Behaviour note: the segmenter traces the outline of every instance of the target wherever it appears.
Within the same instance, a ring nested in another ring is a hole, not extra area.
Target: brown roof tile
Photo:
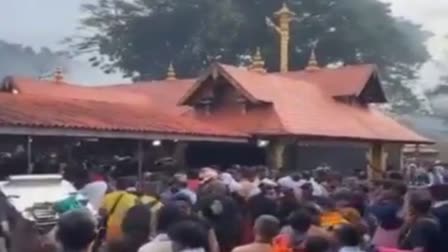
[[[349,66],[337,69],[324,69],[313,71],[301,71],[279,74],[264,74],[250,71],[232,66],[217,64],[219,68],[236,87],[253,98],[267,103],[256,109],[252,109],[245,115],[224,112],[206,117],[199,118],[186,106],[177,106],[178,101],[194,90],[196,79],[142,82],[137,84],[90,88],[59,84],[35,82],[29,80],[15,79],[21,94],[32,94],[57,98],[62,110],[58,118],[52,109],[51,112],[39,111],[31,98],[29,106],[30,111],[35,111],[37,115],[29,114],[30,119],[41,113],[49,113],[53,116],[51,121],[65,123],[66,116],[70,115],[69,122],[76,127],[76,123],[86,123],[91,126],[143,129],[154,126],[169,130],[173,129],[186,133],[190,130],[192,134],[199,134],[203,130],[203,134],[222,134],[222,127],[253,134],[289,135],[367,140],[375,140],[401,142],[431,142],[404,127],[380,112],[367,106],[348,105],[335,100],[332,96],[359,94],[375,69],[373,65]],[[196,127],[199,119],[209,125],[220,125],[220,130],[213,127],[199,130],[202,124]],[[183,117],[166,119],[161,113],[148,112],[155,110],[161,111],[165,114],[174,113]],[[14,118],[14,111],[9,111],[5,121]],[[47,102],[43,98],[37,101],[47,104],[50,108],[51,98]],[[84,112],[87,107],[97,107],[93,112]],[[170,123],[179,121],[180,129]],[[87,101],[75,103],[72,99],[81,99]],[[15,111],[26,114],[27,109]],[[63,106],[65,98],[70,105]],[[168,126],[158,125],[163,124],[165,121]],[[150,116],[155,120],[148,120]]]
[[[104,86],[94,88],[102,91],[106,90],[110,90],[115,92],[136,94],[140,96],[146,96],[153,106],[157,106],[162,109],[173,112],[176,114],[181,114],[190,109],[189,107],[185,106],[177,106],[178,102],[181,98],[194,83],[196,81],[193,79],[181,79],[177,80],[173,80],[151,81],[139,82],[132,84],[128,84]]]
[[[272,118],[280,120],[276,125],[282,125],[283,129],[277,133],[282,134],[286,132],[291,135],[345,138],[369,140],[378,140],[404,142],[429,142],[429,140],[422,137],[391,119],[380,112],[368,107],[349,105],[336,101],[333,97],[314,84],[276,75],[266,75],[233,67],[223,66],[225,70],[238,80],[241,86],[252,93],[255,97],[272,102],[277,117],[266,117],[265,120]],[[234,124],[230,119],[227,125],[230,127]]]
[[[37,96],[24,94],[16,95],[5,93],[0,93],[0,125],[7,126],[18,126],[44,128],[56,128],[79,129],[105,131],[155,133],[166,134],[174,134],[203,137],[219,137],[246,138],[245,134],[229,129],[225,129],[218,126],[212,125],[194,120],[190,118],[177,117],[154,110],[150,107],[144,105],[115,103],[100,101],[50,97],[41,95]]]
[[[105,89],[101,90],[78,85],[71,84],[63,82],[58,82],[50,80],[39,80],[23,77],[12,77],[13,84],[20,94],[24,94],[39,95],[60,98],[89,100],[129,104],[151,104],[150,99],[146,96],[135,93],[130,94],[126,92],[117,91],[112,89]]]
[[[362,65],[354,65],[346,66],[334,69],[326,68],[319,68],[321,69],[311,71],[307,70],[293,71],[285,73],[277,73],[274,75],[278,75],[315,84],[322,88],[326,92],[333,96],[359,95],[372,74],[376,71],[375,65],[367,64]]]

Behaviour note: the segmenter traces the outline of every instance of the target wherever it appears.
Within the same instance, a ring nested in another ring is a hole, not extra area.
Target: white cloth
[[[185,249],[179,251],[181,252],[205,252],[207,251],[203,248],[197,248],[195,249]]]
[[[265,178],[261,180],[260,184],[268,186],[276,187],[278,184],[273,180],[266,178]]]
[[[227,173],[222,173],[220,176],[220,180],[228,187],[229,191],[233,193],[233,192],[237,192],[237,191],[241,190],[241,184],[236,181],[231,174]]]
[[[339,252],[364,252],[364,250],[362,250],[358,247],[357,246],[353,247],[345,246],[347,247],[341,247],[339,250]]]
[[[433,208],[437,208],[448,204],[448,200],[444,200],[446,201],[438,201],[433,204]]]
[[[146,244],[139,248],[138,252],[172,252],[173,250],[173,244],[172,242],[166,234],[158,234],[156,237]]]
[[[308,183],[308,181],[304,179],[300,179],[299,181],[294,181],[290,176],[286,176],[281,178],[276,183],[282,187],[287,188],[293,190],[294,194],[296,198],[301,198],[302,193],[301,186],[307,183]]]
[[[438,167],[435,167],[433,172],[431,172],[428,174],[429,180],[429,184],[432,185],[437,185],[442,184],[444,183],[444,179],[442,171],[441,172],[440,168],[436,169]]]
[[[280,185],[280,186],[295,190],[300,189],[300,187],[306,183],[307,183],[307,180],[303,179],[298,180],[300,181],[294,181],[290,176],[286,176],[281,178],[276,182]]]
[[[95,181],[85,185],[79,192],[85,196],[87,198],[94,209],[97,210],[101,207],[102,202],[107,190],[107,183],[103,181]]]
[[[311,178],[310,182],[313,188],[313,196],[328,196],[328,193],[324,186],[320,184],[312,178]]]

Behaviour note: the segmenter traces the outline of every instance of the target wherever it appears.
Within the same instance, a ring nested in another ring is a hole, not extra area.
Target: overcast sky
[[[1,0],[0,17],[0,38],[10,42],[15,42],[33,46],[37,48],[44,46],[61,49],[60,41],[65,37],[75,33],[80,12],[79,7],[81,2],[93,1],[95,0]],[[382,0],[387,2],[391,2],[394,14],[406,17],[414,21],[422,24],[427,29],[435,33],[435,35],[428,44],[431,53],[436,60],[440,60],[448,66],[448,59],[443,57],[444,50],[448,49],[448,40],[444,38],[444,34],[448,34],[448,0]],[[76,73],[73,73],[77,81],[88,82],[101,82],[101,83],[118,81],[120,78],[116,76],[105,76],[99,71],[84,66],[77,69]],[[425,81],[424,86],[429,87],[434,86],[436,82],[436,74],[441,71],[433,64],[428,64],[423,71]],[[443,71],[448,71],[448,67],[442,70]]]

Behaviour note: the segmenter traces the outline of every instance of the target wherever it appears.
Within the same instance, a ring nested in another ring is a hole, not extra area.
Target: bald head
[[[262,215],[255,220],[254,229],[257,239],[269,242],[276,236],[277,236],[280,230],[280,224],[279,220],[275,217],[270,215]]]

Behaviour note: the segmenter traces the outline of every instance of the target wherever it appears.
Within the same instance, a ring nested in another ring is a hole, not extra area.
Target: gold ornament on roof
[[[313,47],[311,51],[310,57],[308,61],[308,63],[305,69],[305,70],[309,71],[313,71],[321,69],[320,68],[315,52],[315,47]]]
[[[62,82],[64,78],[62,69],[63,68],[60,67],[56,68],[56,69],[54,73],[54,80],[57,82]]]
[[[264,67],[265,63],[262,57],[260,48],[258,47],[257,47],[255,55],[252,58],[252,63],[250,67],[248,68],[252,71],[256,72],[265,73],[266,71],[266,69]]]
[[[278,11],[274,12],[274,16],[277,17],[288,16],[292,17],[296,15],[295,13],[290,10],[285,2],[282,5],[282,6]]]
[[[296,14],[289,9],[285,2],[282,7],[274,13],[274,17],[279,21],[277,26],[270,18],[266,17],[266,24],[270,27],[274,29],[279,35],[280,39],[280,72],[288,72],[289,56],[289,51],[290,29],[290,22],[295,18]]]
[[[167,73],[166,76],[166,80],[176,80],[176,75],[173,64],[171,63],[173,62],[171,62],[168,67]]]

